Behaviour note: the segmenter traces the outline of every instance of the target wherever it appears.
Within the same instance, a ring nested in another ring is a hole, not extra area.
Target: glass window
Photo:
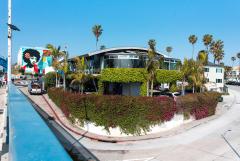
[[[204,72],[209,72],[209,68],[204,68]]]
[[[221,68],[217,68],[216,71],[216,73],[222,73],[222,69]]]
[[[222,83],[222,79],[216,79],[216,83]]]

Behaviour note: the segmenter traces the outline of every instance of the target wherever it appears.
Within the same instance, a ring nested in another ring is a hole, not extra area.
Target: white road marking
[[[132,159],[118,160],[113,160],[116,161],[149,161],[155,158],[153,157],[150,157],[146,158],[138,158]],[[111,161],[113,161],[112,159]]]

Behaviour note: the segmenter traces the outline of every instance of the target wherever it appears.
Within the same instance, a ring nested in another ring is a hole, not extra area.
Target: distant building
[[[18,56],[18,60],[17,64],[24,70],[26,74],[45,74],[54,70],[52,66],[52,57],[50,52],[48,49],[40,47],[22,47],[19,49]]]
[[[230,75],[230,80],[235,81],[240,81],[240,66],[237,66],[233,67],[231,72]]]
[[[224,87],[224,67],[220,65],[215,64],[210,62],[208,62],[208,63],[204,68],[204,75],[206,80],[206,84],[205,85],[208,91],[215,91],[222,92]]]

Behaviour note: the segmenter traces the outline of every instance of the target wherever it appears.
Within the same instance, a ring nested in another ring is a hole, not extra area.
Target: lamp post
[[[8,61],[7,76],[7,81],[10,82],[11,80],[11,61],[12,45],[12,30],[19,31],[21,30],[16,27],[17,26],[12,25],[11,15],[12,1],[13,0],[8,0],[8,24],[7,22],[8,28]]]

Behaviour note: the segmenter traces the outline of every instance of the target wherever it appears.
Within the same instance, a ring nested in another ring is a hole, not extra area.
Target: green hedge
[[[98,81],[99,93],[103,93],[103,83],[106,82],[110,82],[125,83],[134,82],[138,82],[142,83],[140,90],[140,94],[141,96],[145,96],[147,95],[147,91],[146,84],[148,75],[146,70],[143,68],[106,68],[102,70],[99,82]]]
[[[159,69],[158,71],[157,69],[156,75],[156,79],[158,83],[172,83],[177,81],[178,80],[182,80],[182,73],[180,71],[174,70],[165,70]]]
[[[146,96],[147,94],[147,82],[148,74],[145,68],[107,68],[102,70],[98,86],[99,86],[99,93],[103,93],[103,83],[106,82],[116,82],[121,83],[138,82],[142,83],[140,90],[140,95],[142,96]],[[182,80],[182,76],[181,72],[173,70],[164,70],[160,69],[156,71],[156,79],[158,83],[170,83],[175,82],[178,80]]]

